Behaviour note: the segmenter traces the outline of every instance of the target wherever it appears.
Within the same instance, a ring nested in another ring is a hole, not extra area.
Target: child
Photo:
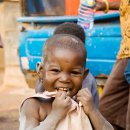
[[[43,58],[42,73],[41,78],[43,81],[43,85],[45,90],[42,94],[38,94],[25,100],[21,106],[20,113],[20,130],[92,130],[92,126],[94,130],[113,130],[112,126],[107,122],[95,107],[93,103],[91,94],[87,88],[81,90],[82,83],[88,72],[88,69],[85,70],[86,58],[86,50],[84,45],[81,40],[74,36],[62,34],[58,34],[47,40],[45,45],[43,49]],[[72,99],[77,94],[77,100],[82,106]]]
[[[55,29],[54,34],[54,35],[59,34],[68,34],[73,35],[77,37],[81,40],[82,40],[83,43],[85,43],[85,33],[83,28],[75,23],[66,22],[66,23],[61,24]],[[83,82],[82,88],[86,88],[87,87],[91,92],[93,97],[94,103],[98,109],[99,100],[97,88],[96,81],[92,74],[89,72],[87,76]],[[42,84],[40,80],[38,80],[36,87],[36,93],[39,93],[44,91],[43,88]]]

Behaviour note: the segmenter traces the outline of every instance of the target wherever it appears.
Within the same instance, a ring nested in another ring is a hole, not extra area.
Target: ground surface
[[[8,88],[0,90],[0,130],[18,130],[19,123],[18,119],[19,117],[19,107],[23,99],[27,97],[27,96],[32,94],[33,93],[32,90],[28,89],[22,90],[21,88],[21,90],[16,88],[12,88],[14,89],[13,91]]]

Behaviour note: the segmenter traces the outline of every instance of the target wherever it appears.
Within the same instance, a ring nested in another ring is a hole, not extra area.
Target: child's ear
[[[37,65],[37,73],[40,79],[44,78],[43,77],[43,67],[42,63],[38,62]]]
[[[84,72],[83,80],[84,79],[87,77],[87,76],[89,72],[89,69],[86,68]]]

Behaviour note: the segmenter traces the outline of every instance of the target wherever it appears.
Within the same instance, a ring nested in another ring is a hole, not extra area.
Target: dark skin
[[[109,4],[109,10],[119,10],[120,4],[120,0],[115,0],[112,2],[111,2],[108,0],[107,0]],[[106,5],[104,1],[102,1],[102,2],[97,0],[96,7],[97,12],[99,10],[105,11],[104,10],[106,9]]]
[[[43,72],[43,81],[45,90],[52,92],[56,90],[58,91],[55,98],[47,102],[40,100],[39,100],[32,98],[25,101],[21,110],[21,122],[20,120],[21,129],[19,130],[55,130],[57,125],[61,119],[63,119],[66,115],[70,108],[72,103],[70,98],[77,94],[77,100],[81,102],[83,106],[83,109],[86,115],[88,115],[93,125],[94,129],[95,130],[113,130],[112,126],[107,122],[95,107],[93,101],[92,96],[88,89],[82,89],[81,91],[82,82],[86,76],[88,71],[84,69],[84,64],[83,55],[80,54],[75,51],[68,49],[60,49],[56,47],[50,50],[54,50],[50,53],[48,55],[42,70]],[[65,91],[60,88],[65,88],[66,90]]]

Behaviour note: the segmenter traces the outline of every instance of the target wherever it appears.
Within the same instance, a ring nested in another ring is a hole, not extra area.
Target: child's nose
[[[60,82],[67,83],[71,82],[70,81],[70,75],[67,73],[62,73],[60,77]]]

